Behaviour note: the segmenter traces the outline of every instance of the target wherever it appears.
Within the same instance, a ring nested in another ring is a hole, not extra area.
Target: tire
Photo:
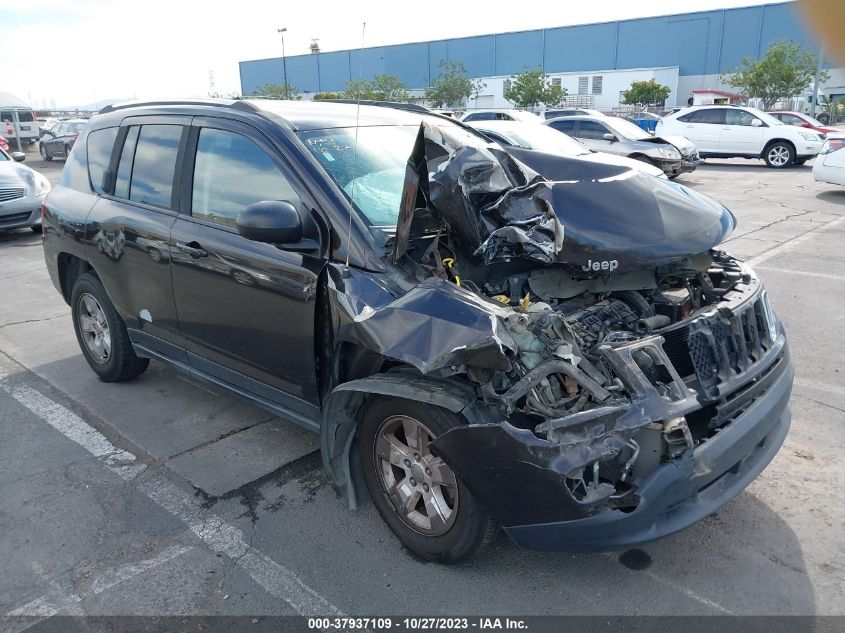
[[[823,124],[827,126],[830,122],[830,117],[827,113],[818,114],[816,118]]]
[[[782,141],[778,141],[767,146],[763,153],[763,157],[768,167],[778,169],[788,168],[792,165],[795,158],[795,151],[793,146],[789,143]]]
[[[367,401],[360,414],[357,444],[366,486],[380,515],[406,548],[421,559],[443,563],[455,563],[472,557],[494,540],[498,528],[488,512],[440,458],[435,457],[427,447],[429,440],[466,423],[459,415],[437,407],[409,400],[377,396]],[[407,499],[416,499],[417,503],[411,511],[399,510],[399,495],[392,502],[387,493],[391,483],[396,491],[401,486],[412,493]],[[405,428],[419,429],[414,440],[408,440],[404,433]],[[388,437],[392,440],[393,450],[383,451]],[[383,455],[390,454],[389,460],[380,456],[379,446]],[[439,513],[431,510],[436,507],[442,509]],[[447,482],[438,486],[437,481]],[[396,449],[400,444],[404,450]]]
[[[40,225],[34,225],[29,228],[34,232],[39,234],[42,233],[42,225],[38,224]]]
[[[64,145],[64,157],[66,160],[69,156],[71,149],[68,145]]]
[[[39,144],[39,148],[42,159],[46,162],[51,162],[52,158],[49,154],[44,144]]]
[[[132,379],[143,373],[149,365],[149,359],[136,356],[132,347],[124,322],[117,313],[99,279],[93,273],[85,273],[78,278],[74,284],[71,296],[72,317],[75,331],[80,348],[90,367],[104,382],[118,382]]]

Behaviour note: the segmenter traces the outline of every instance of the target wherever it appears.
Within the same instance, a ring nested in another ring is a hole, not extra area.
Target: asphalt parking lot
[[[404,552],[371,505],[350,513],[324,481],[315,439],[237,398],[195,382],[155,362],[137,381],[117,385],[100,383],[79,354],[68,309],[54,289],[43,263],[39,237],[28,230],[0,234],[0,464],[0,614],[47,616],[53,614],[408,614],[714,614],[845,614],[845,493],[840,485],[845,434],[845,190],[813,181],[810,164],[783,171],[766,169],[761,161],[710,161],[679,181],[722,200],[738,216],[739,226],[726,248],[757,267],[789,335],[797,375],[792,401],[793,427],[778,457],[746,491],[713,516],[684,531],[634,552],[581,555],[530,552],[516,548],[503,537],[474,562],[453,568],[419,562]],[[57,181],[62,163],[44,164],[32,153],[26,163]]]

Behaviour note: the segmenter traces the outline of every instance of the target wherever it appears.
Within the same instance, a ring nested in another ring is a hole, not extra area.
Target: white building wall
[[[577,100],[579,106],[609,111],[621,105],[621,93],[629,88],[632,82],[654,79],[660,83],[669,86],[672,91],[666,103],[674,105],[678,86],[678,67],[651,68],[562,73],[548,73],[549,79],[560,79],[562,87],[566,89],[569,100]],[[484,108],[510,108],[514,105],[504,98],[504,85],[507,80],[513,80],[512,76],[480,77],[485,86],[476,99],[470,99],[467,104],[467,109]],[[579,79],[586,77],[587,90],[586,94],[579,94]],[[601,94],[594,94],[595,77],[601,77]]]

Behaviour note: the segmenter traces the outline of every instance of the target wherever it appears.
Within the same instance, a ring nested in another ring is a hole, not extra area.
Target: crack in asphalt
[[[71,312],[68,312],[50,317],[46,317],[38,319],[31,319],[13,322],[2,324],[0,324],[0,329],[16,325],[54,320],[63,317],[70,316]]]

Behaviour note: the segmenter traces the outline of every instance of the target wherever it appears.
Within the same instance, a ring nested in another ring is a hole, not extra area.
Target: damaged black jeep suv
[[[103,381],[129,380],[143,372],[152,358],[222,386],[320,435],[322,461],[334,485],[352,508],[368,497],[404,545],[421,557],[442,561],[460,561],[491,540],[498,526],[523,547],[578,551],[618,548],[661,538],[712,513],[744,489],[771,460],[787,435],[793,374],[784,332],[755,273],[717,247],[735,227],[735,217],[722,205],[688,188],[621,167],[498,146],[453,120],[412,109],[369,105],[256,100],[135,104],[105,108],[80,137],[44,207],[44,253],[53,282],[70,305],[80,350]]]

